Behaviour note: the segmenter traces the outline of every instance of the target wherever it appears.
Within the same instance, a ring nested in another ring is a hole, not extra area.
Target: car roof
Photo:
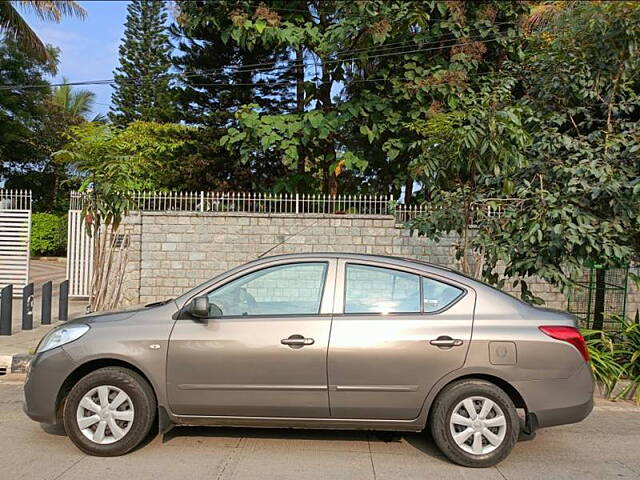
[[[448,273],[467,277],[463,273],[448,267],[413,258],[385,255],[378,255],[357,253],[341,252],[307,252],[303,253],[294,253],[260,257],[257,259],[247,263],[246,265],[262,260],[266,261],[270,260],[287,259],[320,258],[329,258],[358,259],[368,261],[396,264],[399,266],[416,266],[416,265],[428,267],[432,269],[441,270]]]

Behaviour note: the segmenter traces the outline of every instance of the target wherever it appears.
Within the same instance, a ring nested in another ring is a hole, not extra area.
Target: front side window
[[[453,286],[445,283],[434,280],[430,278],[423,277],[424,312],[434,312],[443,309],[452,303],[464,293],[462,289]]]
[[[290,315],[319,314],[327,267],[327,263],[297,263],[266,268],[246,275],[212,291],[208,296],[209,302],[216,305],[222,310],[223,316],[276,315]]]
[[[351,264],[347,264],[346,269],[345,302],[344,313],[420,313],[420,276],[387,268]]]

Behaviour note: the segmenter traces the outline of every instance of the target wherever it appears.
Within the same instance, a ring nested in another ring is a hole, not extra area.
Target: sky
[[[61,81],[63,75],[71,82],[109,79],[113,77],[113,72],[118,64],[118,48],[123,34],[126,15],[127,1],[115,0],[82,0],[78,2],[87,10],[88,14],[85,20],[74,18],[65,18],[58,24],[40,21],[35,15],[21,11],[24,17],[42,40],[61,49],[58,73],[54,80]],[[113,88],[109,85],[93,85],[84,87],[96,93],[96,102],[93,114],[108,112]]]

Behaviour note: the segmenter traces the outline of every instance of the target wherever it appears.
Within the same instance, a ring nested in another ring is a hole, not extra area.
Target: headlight
[[[38,346],[36,353],[41,353],[76,340],[85,334],[90,328],[88,325],[82,324],[71,324],[71,325],[59,327],[52,330],[43,338]]]

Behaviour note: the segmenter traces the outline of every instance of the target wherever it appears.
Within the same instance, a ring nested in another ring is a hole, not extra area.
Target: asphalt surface
[[[640,409],[630,404],[599,401],[591,416],[580,424],[541,430],[534,440],[518,443],[509,457],[497,467],[486,469],[467,469],[453,465],[440,454],[433,442],[426,434],[398,434],[367,432],[180,427],[175,429],[163,438],[156,436],[145,446],[125,456],[117,458],[95,458],[80,453],[61,430],[30,421],[22,412],[22,376],[0,376],[0,480],[30,479],[81,480],[118,478],[139,479],[296,479],[354,479],[499,479],[640,479]]]

